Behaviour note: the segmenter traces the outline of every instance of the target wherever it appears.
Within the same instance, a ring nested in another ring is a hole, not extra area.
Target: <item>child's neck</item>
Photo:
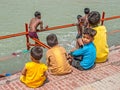
[[[94,28],[100,26],[98,24],[96,25],[91,25],[91,28]]]
[[[32,61],[36,63],[40,63],[40,61],[38,60],[32,59]]]
[[[37,60],[32,61],[34,62],[37,63],[41,63]]]
[[[54,47],[58,46],[58,44],[54,45],[56,46],[52,46]]]

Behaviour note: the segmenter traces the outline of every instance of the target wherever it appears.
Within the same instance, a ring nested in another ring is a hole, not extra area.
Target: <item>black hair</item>
[[[84,8],[84,12],[85,14],[89,14],[90,13],[90,9],[88,8]]]
[[[40,16],[42,14],[38,11],[37,10],[34,14],[35,17]]]
[[[91,36],[92,37],[94,37],[96,35],[97,31],[91,28],[85,28],[83,32],[83,34],[87,34]]]
[[[81,15],[77,15],[77,19],[81,18],[83,16]]]
[[[88,17],[88,21],[90,25],[95,25],[99,24],[101,15],[100,14],[100,13],[96,11],[93,11],[89,13]]]
[[[56,35],[54,34],[49,34],[46,38],[47,44],[51,47],[52,47],[58,44],[58,40]]]
[[[43,50],[40,46],[36,46],[32,48],[30,52],[31,56],[36,60],[40,60],[42,58],[43,54]]]

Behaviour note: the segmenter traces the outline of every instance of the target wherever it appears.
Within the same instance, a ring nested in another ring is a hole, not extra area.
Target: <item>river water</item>
[[[106,14],[105,17],[115,16],[116,15],[120,15],[120,10],[119,12],[120,6],[120,0],[106,0],[108,1],[100,0],[8,0],[0,0],[0,36],[16,33],[25,31],[25,23],[29,23],[30,20],[33,16],[34,18],[34,12],[37,10],[41,12],[42,14],[42,19],[44,23],[44,25],[48,25],[49,27],[54,26],[67,24],[76,22],[76,16],[79,14],[84,15],[83,10],[85,7],[89,7],[91,10],[92,11],[96,10],[100,12],[102,15],[102,13],[104,10]],[[45,43],[46,43],[46,36],[50,33],[54,33],[58,36],[59,44],[66,48],[66,49],[68,53],[70,49],[74,47],[76,34],[77,32],[76,27],[70,27],[72,28],[62,29],[51,31],[43,32],[39,33],[39,39]],[[14,52],[18,52],[26,49],[26,40],[25,36],[21,36],[17,37],[7,39],[1,40],[0,41],[0,55],[1,57],[9,55]],[[24,65],[24,63],[28,61],[28,57],[30,56],[26,54],[16,58],[12,58],[5,61],[1,61],[0,66],[0,73],[5,72],[11,72],[20,70]],[[107,28],[108,32],[109,32],[113,30],[120,30],[120,19],[114,19],[116,20],[105,21],[105,23],[104,23]],[[116,33],[114,34],[108,35],[108,42],[109,46],[116,45],[120,44],[120,39],[119,41],[120,35],[119,36],[120,33]],[[42,60],[45,62],[45,54]],[[46,52],[45,48],[44,51],[45,52]]]

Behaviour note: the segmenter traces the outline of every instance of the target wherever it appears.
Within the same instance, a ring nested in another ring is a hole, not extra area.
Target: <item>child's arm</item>
[[[78,41],[79,46],[84,46],[84,44],[82,40],[82,38],[78,38],[77,43]]]
[[[45,30],[49,27],[48,26],[47,24],[44,28],[43,25],[43,21],[41,21],[40,24],[40,31]]]
[[[44,74],[46,78],[48,75],[47,70]]]
[[[77,50],[77,48],[73,48],[73,50],[72,48],[70,52],[72,52],[76,50]]]
[[[48,70],[47,72],[48,68],[46,65],[45,67],[44,75],[47,79],[48,74]]]
[[[43,30],[43,21],[40,21],[40,30]]]
[[[21,70],[22,75],[26,76],[26,71],[28,70],[24,67],[22,71]]]

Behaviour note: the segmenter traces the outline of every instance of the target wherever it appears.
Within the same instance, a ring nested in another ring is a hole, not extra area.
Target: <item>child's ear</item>
[[[93,39],[95,38],[91,38],[91,41],[95,40]]]

